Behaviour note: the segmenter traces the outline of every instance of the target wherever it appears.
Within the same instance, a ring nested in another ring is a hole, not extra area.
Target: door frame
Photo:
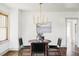
[[[66,30],[66,48],[67,46],[67,22],[69,19],[72,20],[77,20],[77,24],[78,25],[79,19],[78,21],[79,18],[77,17],[67,17],[65,18]],[[76,31],[78,31],[78,27],[79,26],[77,26]],[[66,56],[67,54],[67,49],[66,51]],[[76,37],[77,37],[77,33],[76,33]],[[76,39],[77,39],[77,38],[76,38]]]

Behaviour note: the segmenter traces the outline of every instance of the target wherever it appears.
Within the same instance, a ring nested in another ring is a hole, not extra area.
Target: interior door
[[[76,32],[77,22],[77,18],[68,18],[66,19],[67,21],[67,55],[70,56],[75,56],[76,54],[75,55],[76,43]]]

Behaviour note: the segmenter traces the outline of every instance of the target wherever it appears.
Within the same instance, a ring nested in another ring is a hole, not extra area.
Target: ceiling
[[[42,7],[42,11],[79,11],[79,3],[42,3],[41,7],[42,5],[41,9]],[[27,11],[39,11],[40,9],[40,4],[38,3],[6,3],[4,4],[11,8],[16,8]]]

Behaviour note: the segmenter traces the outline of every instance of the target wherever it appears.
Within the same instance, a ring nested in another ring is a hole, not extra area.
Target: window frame
[[[3,27],[6,28],[6,39],[5,40],[1,40],[0,42],[2,42],[8,40],[8,19],[8,15],[0,12],[0,15],[2,15],[6,17],[7,19],[6,18],[7,21],[5,21],[5,25],[6,23],[7,22],[7,27]],[[1,28],[1,27],[0,26],[0,28]]]

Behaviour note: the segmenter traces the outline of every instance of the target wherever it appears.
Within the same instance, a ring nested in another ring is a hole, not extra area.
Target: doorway
[[[77,46],[77,32],[76,34],[77,30],[77,23],[78,25],[77,21],[78,23],[78,18],[66,18],[66,22],[67,32],[67,51],[66,55],[69,56],[75,56],[77,54],[75,52],[77,51],[75,49],[77,48],[76,44]]]

